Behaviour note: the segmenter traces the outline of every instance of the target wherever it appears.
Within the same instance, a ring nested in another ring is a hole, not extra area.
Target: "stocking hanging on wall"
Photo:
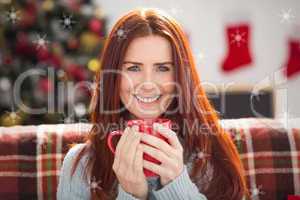
[[[300,72],[300,39],[290,39],[288,43],[288,48],[289,53],[288,58],[284,66],[285,68],[284,72],[287,77],[289,78]]]
[[[250,32],[250,25],[247,23],[240,23],[238,24],[231,25],[227,27],[226,28],[226,36],[228,48],[227,52],[227,56],[225,58],[222,63],[222,69],[224,72],[228,72],[248,65],[252,63],[252,59],[251,52],[249,48]]]

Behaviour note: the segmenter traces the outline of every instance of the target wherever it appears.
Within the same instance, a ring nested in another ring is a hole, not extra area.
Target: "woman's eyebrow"
[[[143,65],[143,63],[131,61],[124,61],[123,64],[128,64],[129,63],[130,64]]]
[[[169,64],[173,65],[174,63],[171,61],[164,61],[166,62],[162,62],[154,63],[154,65],[164,65]],[[131,61],[124,61],[123,64],[128,64],[129,63],[130,64],[143,65],[143,63]]]
[[[167,65],[168,64],[172,65],[175,64],[171,61],[168,61],[164,62],[154,63],[154,65]]]

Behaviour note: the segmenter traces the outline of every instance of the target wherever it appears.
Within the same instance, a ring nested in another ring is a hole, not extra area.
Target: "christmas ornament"
[[[13,112],[6,112],[2,115],[0,117],[0,125],[3,126],[13,126],[21,124],[24,121],[25,117],[25,113],[20,111],[14,112],[16,111],[11,111]]]
[[[12,85],[10,80],[6,77],[1,77],[0,80],[0,91],[7,91],[11,89]]]
[[[80,46],[83,48],[81,49],[87,53],[91,53],[95,48],[97,46],[100,44],[100,37],[96,34],[92,32],[88,31],[89,32],[84,32],[80,37]]]
[[[226,28],[226,33],[228,48],[227,56],[225,58],[222,63],[222,68],[224,72],[228,72],[237,69],[241,67],[244,67],[252,63],[252,58],[249,45],[250,35],[250,25],[247,23],[242,23],[238,24],[230,25]]]
[[[89,70],[94,71],[92,72],[96,72],[100,70],[100,63],[98,59],[93,59],[88,62],[88,66]]]
[[[74,50],[78,49],[79,45],[79,40],[77,38],[73,37],[71,37],[67,42],[67,48],[70,50]]]
[[[72,77],[77,81],[82,81],[86,80],[86,75],[87,75],[83,67],[79,65],[75,64],[70,64],[67,68],[68,75],[69,73],[71,77]]]
[[[35,1],[27,1],[25,6],[21,11],[21,17],[19,25],[24,29],[26,29],[35,25],[37,17],[37,2]]]
[[[24,57],[22,58],[34,57],[35,55],[35,51],[33,46],[29,40],[29,38],[27,34],[23,32],[19,32],[17,35],[17,41],[15,49],[15,53],[19,56]]]
[[[49,12],[53,10],[54,8],[54,4],[53,0],[47,0],[43,1],[42,5],[42,9],[47,12]]]
[[[39,88],[44,94],[48,94],[49,92],[53,91],[54,88],[52,87],[54,87],[52,82],[47,78],[43,78],[41,79],[40,79],[38,84]]]
[[[90,20],[89,23],[89,29],[93,32],[97,34],[100,34],[101,32],[102,27],[102,23],[99,19],[95,18],[94,18]]]

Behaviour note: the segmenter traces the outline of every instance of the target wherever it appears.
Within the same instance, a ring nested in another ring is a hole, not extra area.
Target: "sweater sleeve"
[[[77,144],[69,150],[67,154],[65,155],[62,166],[60,172],[60,176],[57,191],[57,195],[56,195],[58,200],[65,200],[69,199],[78,200],[86,200],[90,199],[90,192],[88,184],[83,180],[84,164],[83,166],[84,157],[81,159],[72,177],[71,174],[71,169],[76,158],[81,149],[86,144]]]
[[[207,198],[201,193],[199,191],[197,187],[191,180],[187,171],[187,169],[186,165],[185,165],[182,173],[176,178],[171,182],[166,185],[162,188],[156,191],[152,191],[154,196],[158,200],[166,200],[170,199],[175,200],[183,200],[181,199],[188,200],[195,200],[193,199],[202,200],[207,200]]]
[[[118,195],[116,200],[139,200],[132,195],[123,190],[123,189],[119,183],[118,186]]]

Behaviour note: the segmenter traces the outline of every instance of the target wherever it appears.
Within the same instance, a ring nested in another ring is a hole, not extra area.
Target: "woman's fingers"
[[[178,175],[177,174],[174,170],[171,170],[162,166],[146,160],[143,161],[143,166],[147,169],[157,174],[161,177],[166,177],[171,180],[175,179]]]
[[[132,128],[130,130],[130,135],[128,136],[128,140],[126,142],[126,149],[124,151],[124,158],[126,158],[128,166],[127,167],[131,169],[129,170],[134,170],[134,167],[133,167],[136,155],[137,148],[140,142],[140,137],[142,136],[138,133]]]
[[[175,132],[168,128],[158,123],[154,123],[153,128],[154,130],[159,132],[162,135],[167,138],[173,148],[174,147],[176,149],[182,150],[182,146]]]
[[[166,155],[166,154],[159,150],[148,145],[142,144],[141,144],[143,148],[143,151],[152,157],[156,159],[162,163],[164,163],[166,165],[172,165],[172,163],[173,163],[171,158]]]
[[[116,147],[114,162],[112,168],[113,166],[114,171],[117,171],[119,169],[120,163],[121,152],[125,142],[126,142],[127,136],[128,136],[129,128],[127,128],[123,131],[125,132],[121,135],[121,137]]]
[[[151,161],[143,160],[143,167],[161,176],[163,173],[163,168],[159,165],[152,162]]]
[[[134,170],[137,174],[139,176],[144,176],[143,169],[143,149],[142,145],[139,144],[137,147],[136,155],[134,163]]]
[[[170,157],[172,157],[176,156],[176,152],[174,152],[174,150],[168,143],[161,139],[151,135],[147,134],[143,134],[141,140],[147,144],[148,144],[156,148],[161,150],[162,151],[167,155]]]

